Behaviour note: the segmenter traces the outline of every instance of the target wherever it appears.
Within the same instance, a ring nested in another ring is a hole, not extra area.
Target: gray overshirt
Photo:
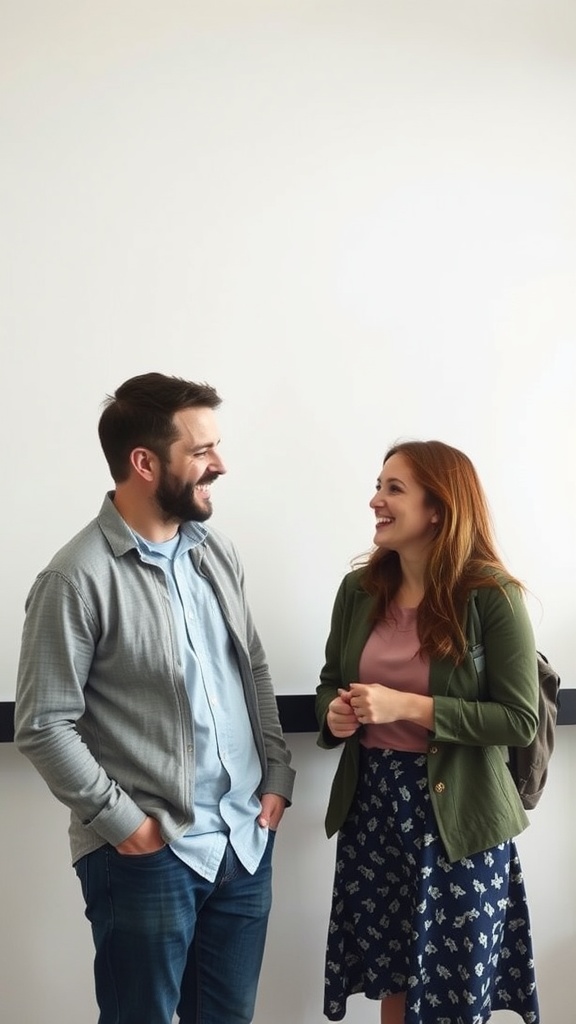
[[[16,695],[15,740],[19,749],[31,760],[57,798],[71,809],[70,839],[73,862],[106,842],[117,846],[138,828],[148,814],[158,820],[166,843],[184,834],[193,822],[194,735],[172,607],[163,571],[141,560],[135,538],[107,495],[97,517],[59,551],[34,583],[27,600]],[[189,553],[197,570],[211,582],[237,654],[246,703],[262,771],[260,794],[269,792],[291,799],[294,773],[282,734],[267,663],[245,596],[242,566],[232,542],[210,529],[204,542]]]

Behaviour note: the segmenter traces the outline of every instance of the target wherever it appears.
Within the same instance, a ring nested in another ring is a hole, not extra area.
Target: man
[[[71,809],[70,837],[73,863],[81,882],[96,949],[94,969],[100,1024],[171,1024],[175,1013],[183,1024],[247,1024],[252,1020],[271,897],[271,854],[275,830],[291,797],[294,774],[282,735],[265,657],[245,598],[242,568],[231,542],[201,525],[212,514],[211,485],[224,472],[215,412],[221,401],[213,388],[151,372],[126,381],[108,401],[99,423],[99,437],[115,484],[96,518],[59,551],[34,583],[27,602],[16,699],[16,742],[44,777],[53,793]]]

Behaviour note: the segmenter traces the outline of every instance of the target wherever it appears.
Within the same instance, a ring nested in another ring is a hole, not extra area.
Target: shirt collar
[[[183,523],[178,532],[173,539],[173,546],[167,545],[166,550],[167,556],[171,558],[179,558],[184,554],[203,543],[207,534],[207,530],[196,523],[192,522]],[[154,554],[162,553],[162,545],[157,545],[143,537],[135,531],[131,531],[135,537],[138,547],[142,550],[149,553]]]

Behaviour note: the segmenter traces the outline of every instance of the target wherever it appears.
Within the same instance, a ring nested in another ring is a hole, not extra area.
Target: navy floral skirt
[[[506,1009],[518,1013],[526,1024],[540,1022],[527,906],[522,873],[513,840],[450,864],[437,828],[428,792],[426,755],[362,748],[358,791],[350,814],[338,838],[334,891],[327,947],[324,1014],[334,1022],[345,1018],[347,997],[361,992],[375,1001],[400,992],[407,992],[405,1024],[486,1024],[494,1010]]]

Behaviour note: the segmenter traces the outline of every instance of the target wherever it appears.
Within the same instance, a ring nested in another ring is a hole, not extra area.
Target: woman
[[[316,703],[321,732],[318,745],[329,748],[345,742],[332,790],[325,824],[329,836],[338,831],[335,882],[326,960],[325,1014],[331,1021],[344,1019],[348,995],[358,992],[381,1002],[381,1024],[484,1024],[498,1008],[514,1011],[528,1024],[538,1024],[539,1015],[524,884],[513,838],[529,824],[506,764],[506,747],[528,745],[536,732],[538,717],[536,649],[520,583],[506,571],[496,552],[486,500],[473,465],[465,454],[438,441],[400,443],[389,449],[370,504],[376,516],[375,547],[366,564],[345,576],[336,599]],[[466,638],[468,602],[475,599],[481,621],[484,651],[470,650]]]

